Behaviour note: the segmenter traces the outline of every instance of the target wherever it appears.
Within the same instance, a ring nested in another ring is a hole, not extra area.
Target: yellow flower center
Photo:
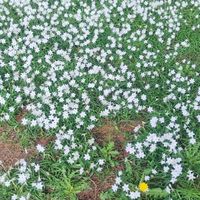
[[[147,183],[143,182],[142,181],[139,185],[139,190],[142,192],[147,192],[149,188]]]

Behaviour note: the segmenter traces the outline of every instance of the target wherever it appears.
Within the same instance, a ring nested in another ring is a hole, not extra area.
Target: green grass
[[[134,120],[141,119],[145,122],[145,126],[141,130],[137,136],[137,142],[141,142],[147,137],[150,132],[154,132],[159,135],[164,133],[168,130],[164,125],[160,124],[154,130],[148,122],[152,116],[156,116],[160,117],[165,116],[165,120],[170,121],[170,117],[177,114],[179,116],[178,123],[184,126],[186,120],[174,108],[177,102],[172,101],[163,104],[163,98],[170,93],[170,89],[166,82],[169,78],[168,74],[173,68],[177,73],[180,71],[183,77],[194,77],[195,83],[192,87],[190,96],[177,94],[184,102],[189,99],[195,98],[196,92],[199,86],[200,80],[197,75],[200,71],[199,67],[200,63],[200,30],[192,31],[191,27],[195,24],[200,23],[200,19],[193,19],[199,11],[198,9],[185,9],[183,13],[183,19],[187,20],[187,25],[184,24],[173,42],[175,44],[185,40],[189,40],[190,46],[187,48],[181,48],[178,50],[179,54],[165,63],[165,54],[173,51],[174,46],[172,44],[172,49],[166,50],[166,45],[160,44],[154,36],[149,36],[148,39],[153,46],[152,52],[161,51],[157,54],[157,58],[152,60],[157,64],[154,71],[159,74],[153,78],[149,76],[143,78],[139,75],[143,72],[148,71],[148,68],[137,68],[136,64],[141,61],[139,57],[142,52],[148,47],[142,42],[134,42],[139,50],[130,59],[128,54],[121,59],[115,54],[114,61],[117,67],[123,61],[127,65],[130,70],[135,72],[137,79],[134,87],[139,87],[143,93],[147,94],[147,107],[153,107],[154,111],[150,113],[143,111],[139,113],[135,111],[125,108],[115,115],[111,115],[110,119],[116,122],[123,120]],[[46,148],[45,153],[32,159],[30,162],[40,162],[41,169],[39,173],[45,186],[43,191],[34,190],[29,184],[19,185],[14,181],[11,187],[7,187],[0,185],[0,200],[8,200],[13,194],[24,195],[31,193],[31,200],[77,200],[77,194],[91,187],[91,176],[97,175],[101,178],[113,173],[113,168],[121,164],[116,158],[119,153],[112,141],[108,142],[105,146],[97,145],[97,150],[92,153],[92,158],[91,162],[97,162],[100,158],[104,159],[106,163],[101,172],[96,169],[89,169],[90,163],[83,160],[83,156],[90,148],[87,142],[90,138],[91,134],[86,128],[90,123],[90,119],[87,119],[83,129],[76,130],[76,136],[75,140],[79,145],[81,159],[74,164],[67,163],[67,157],[60,151],[55,151],[53,144],[49,144]],[[152,177],[149,187],[149,192],[141,194],[141,200],[168,200],[171,198],[174,200],[200,200],[200,179],[198,178],[193,182],[186,179],[187,172],[184,167],[181,177],[175,185],[170,195],[165,191],[165,187],[168,183],[170,178],[168,174],[163,172],[161,163],[157,163],[161,158],[162,153],[172,154],[164,148],[161,144],[153,155],[148,150],[145,159],[137,159],[133,156],[129,156],[124,163],[125,168],[123,178],[124,183],[130,183],[130,187],[133,192],[140,182],[144,180],[145,176],[150,176],[152,169],[157,169],[157,177]],[[55,135],[59,131],[61,127],[66,125],[69,129],[73,129],[75,125],[75,118],[62,119],[62,126],[52,131],[46,131],[41,128],[37,128],[21,126],[15,119],[16,111],[6,125],[15,133],[21,146],[25,148],[33,146],[38,138]],[[195,114],[188,116],[192,122],[192,131],[195,132],[197,143],[193,145],[190,145],[183,129],[180,142],[185,149],[179,155],[182,159],[185,167],[192,170],[198,176],[200,176],[200,156],[199,152],[200,148],[200,135],[199,124],[195,124]],[[35,58],[43,58],[46,53],[51,49],[56,42],[64,49],[69,47],[68,43],[63,44],[60,38],[55,37],[45,45],[43,45],[42,50]],[[129,200],[121,191],[114,193],[110,190],[100,193],[100,200]],[[13,91],[13,84],[5,80],[5,88],[10,91],[11,97],[0,112],[6,112],[11,105],[15,104],[14,98],[18,95]],[[98,90],[89,92],[91,99],[94,103],[91,108],[93,116],[98,116],[98,114],[104,107],[96,102],[98,94]],[[81,88],[74,89],[72,92],[79,97],[87,87],[88,83],[95,80],[99,81],[100,77],[92,75],[86,75],[86,79]],[[50,69],[46,62],[43,67],[39,67],[35,59],[32,66],[29,76],[37,69],[41,73],[46,72]],[[110,32],[109,27],[105,27],[105,32],[97,43],[98,46],[103,48],[107,42],[106,39]],[[189,64],[184,65],[184,70],[179,70],[175,63],[181,62],[185,59],[197,65],[195,70],[190,68]],[[133,25],[133,30],[147,26],[142,20],[138,17]],[[38,87],[47,79],[38,75],[34,79]],[[74,69],[76,64],[73,58],[69,65],[66,61],[65,70]],[[4,142],[9,138],[9,133],[6,131],[0,134],[0,140]],[[62,110],[59,103],[58,96],[54,95],[53,101],[58,102],[56,108],[58,112]],[[130,143],[135,143],[135,136],[125,132]],[[16,176],[18,170],[14,169],[8,172],[8,176],[12,178]],[[57,87],[65,82],[61,80],[58,84],[54,85],[50,88],[52,92],[57,91]],[[187,87],[186,83],[178,82],[173,81],[176,87]],[[12,14],[17,24],[19,18],[12,8]],[[31,171],[31,180],[35,180],[39,175]],[[115,82],[110,80],[106,82],[108,88],[112,87]],[[47,105],[43,107],[47,115],[50,111],[50,107]],[[81,167],[88,170],[81,176],[79,171]],[[8,71],[0,68],[0,74],[12,73]],[[95,58],[91,58],[90,62],[94,64],[99,64]],[[122,82],[120,87],[127,89],[126,82]],[[117,24],[119,20],[117,16],[111,20]],[[146,90],[145,87],[148,83],[153,90]],[[25,100],[20,104],[25,104],[32,100],[24,98]],[[122,49],[126,49],[129,44],[125,43]],[[21,85],[25,84],[24,80],[19,80]],[[55,55],[54,59],[60,59],[61,60],[59,56]],[[72,54],[78,51],[74,47]],[[159,88],[155,89],[155,84],[159,84]],[[27,116],[31,119],[35,117],[31,115]],[[106,68],[109,61],[102,68]],[[8,56],[6,63],[11,59]],[[76,20],[70,23],[76,24]],[[97,126],[102,123],[96,122]],[[38,23],[33,21],[32,25]],[[84,111],[84,104],[82,108]]]

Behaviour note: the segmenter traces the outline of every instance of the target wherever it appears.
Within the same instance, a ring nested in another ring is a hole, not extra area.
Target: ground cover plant
[[[196,200],[200,199],[200,77],[200,0],[194,0],[59,0],[0,0],[0,200],[127,200],[131,199],[154,200]]]

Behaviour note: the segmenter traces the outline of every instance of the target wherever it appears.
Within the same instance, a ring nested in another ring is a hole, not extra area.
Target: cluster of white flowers
[[[102,171],[103,167],[105,163],[104,159],[98,158],[95,163],[91,161],[95,160],[93,159],[97,154],[98,156],[97,147],[95,146],[95,142],[93,138],[88,138],[87,134],[81,133],[80,137],[82,139],[78,139],[75,135],[74,131],[71,129],[67,130],[69,131],[64,131],[65,129],[64,130],[60,130],[56,135],[55,146],[55,150],[57,150],[61,151],[67,163],[71,164],[70,165],[78,163],[76,162],[81,162],[85,164],[80,169],[80,174],[84,174],[84,168],[86,169],[95,170],[99,172]]]
[[[112,187],[112,190],[115,192],[117,192],[117,190],[122,189],[123,192],[125,192],[126,196],[130,198],[131,199],[136,199],[140,198],[141,195],[138,189],[136,187],[135,191],[131,191],[129,185],[125,183],[124,184],[121,177],[122,173],[121,170],[118,174],[118,176],[116,178],[115,183]]]
[[[126,147],[126,151],[135,159],[144,159],[151,154],[160,154],[154,162],[163,167],[163,172],[170,175],[167,187],[176,182],[183,170],[181,159],[178,155],[182,150],[180,139],[188,136],[190,144],[194,144],[196,140],[192,124],[200,122],[200,98],[199,73],[196,69],[196,65],[185,59],[176,62],[177,56],[191,45],[186,37],[178,42],[176,38],[182,27],[188,25],[184,17],[182,11],[187,8],[200,9],[200,0],[175,0],[122,0],[77,1],[69,0],[54,1],[42,0],[0,0],[0,121],[7,121],[13,118],[20,109],[25,108],[28,112],[27,116],[21,121],[24,126],[39,127],[57,134],[53,150],[62,152],[61,158],[71,165],[80,161],[86,165],[80,167],[80,174],[84,173],[86,167],[101,172],[106,161],[97,157],[98,151],[95,142],[89,132],[96,124],[99,119],[127,112],[134,114],[145,112],[149,117],[148,132],[141,139],[137,136],[137,141],[130,141]],[[17,181],[17,184],[25,184],[29,181],[31,174],[24,163],[14,180],[7,179],[5,174],[1,176],[0,183],[9,186],[11,181]],[[118,185],[123,185],[123,190],[131,200],[141,197],[139,191],[130,191],[128,185],[121,183],[119,179],[113,187],[113,191],[117,191]],[[41,191],[45,185],[39,177],[31,183],[34,188]],[[45,152],[45,148],[41,145],[37,145],[37,150],[41,153]],[[28,197],[14,195],[11,199],[28,199]],[[199,24],[193,24],[192,30],[198,30]],[[40,171],[39,166],[34,164],[35,171]],[[139,132],[141,127],[134,128],[134,132]],[[188,173],[189,180],[193,179],[192,173]],[[163,152],[158,153],[161,147]],[[194,18],[198,19],[199,15]]]
[[[13,169],[8,170],[6,173],[1,173],[0,176],[0,184],[4,185],[6,187],[10,187],[13,185],[17,185],[23,188],[24,187],[29,187],[30,185],[37,190],[42,190],[44,185],[43,182],[40,177],[40,165],[35,163],[27,163],[23,158],[16,163],[16,167]],[[25,192],[26,196],[21,195],[20,192],[22,191],[16,191],[17,193],[19,192],[19,194],[13,194],[11,198],[13,200],[27,200],[29,199],[31,194],[29,193],[28,194],[26,193],[31,191],[26,190],[28,191]],[[14,176],[13,174],[14,172]]]

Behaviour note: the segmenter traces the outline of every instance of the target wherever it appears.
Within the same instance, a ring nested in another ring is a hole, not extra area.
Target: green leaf
[[[161,189],[162,188],[153,188],[155,189],[150,189],[146,194],[146,195],[154,198],[154,199],[159,198],[164,198],[168,196],[169,195],[166,191]]]

